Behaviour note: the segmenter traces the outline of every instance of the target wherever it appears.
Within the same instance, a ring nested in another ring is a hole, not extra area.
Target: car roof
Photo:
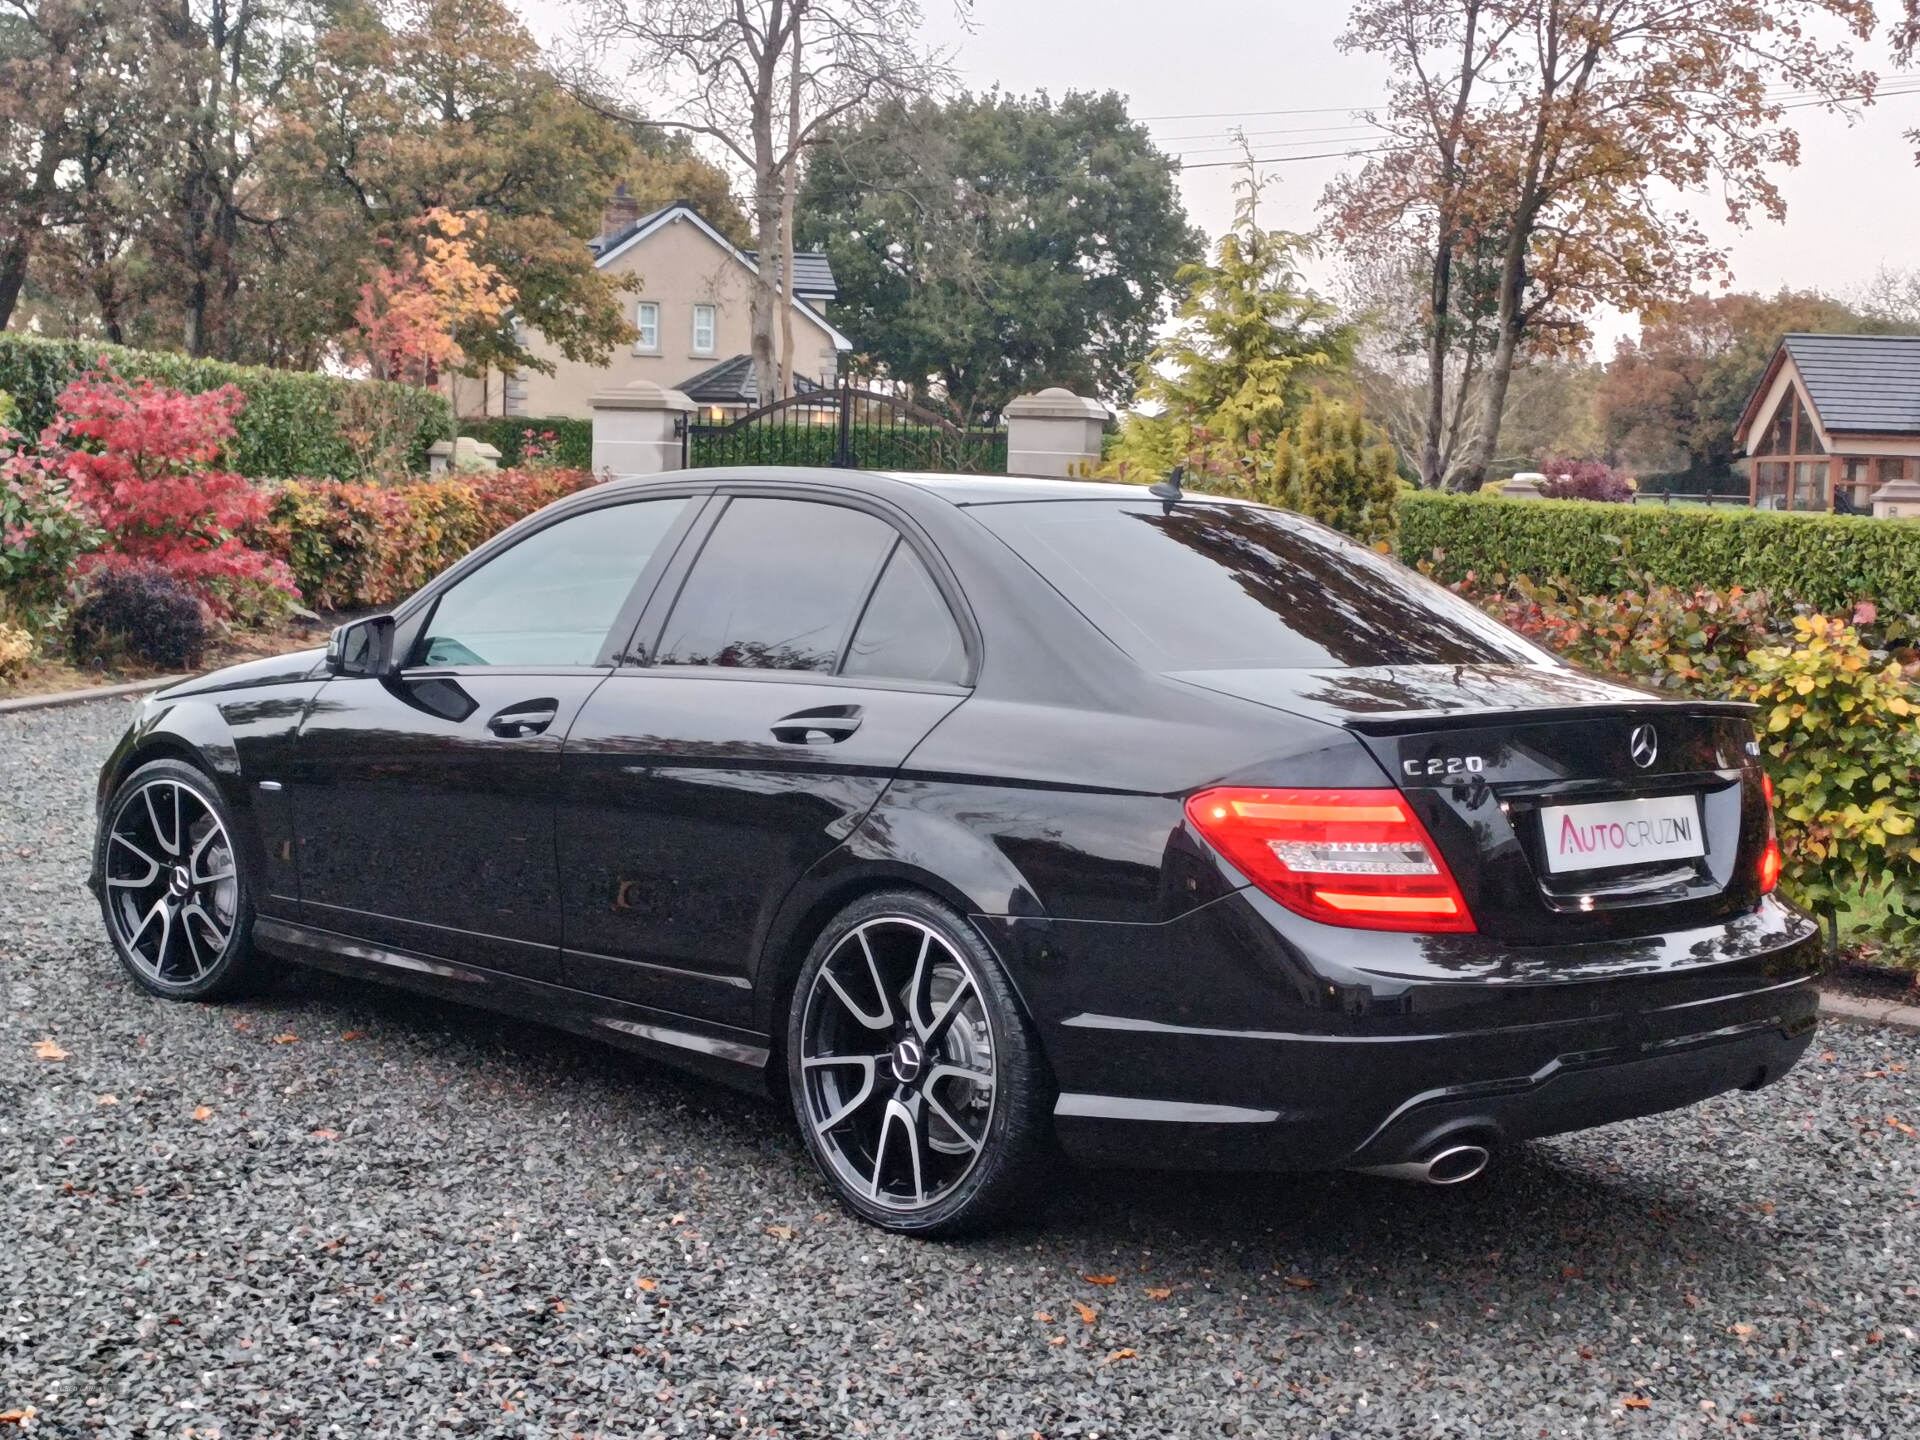
[[[749,481],[819,483],[843,488],[877,490],[889,483],[910,486],[958,506],[1049,500],[1139,500],[1145,496],[1144,486],[1117,482],[1056,477],[925,472],[867,471],[821,467],[728,467],[672,472],[647,478],[637,483],[653,484],[697,478],[705,484]],[[1232,502],[1234,498],[1189,491],[1189,498]]]

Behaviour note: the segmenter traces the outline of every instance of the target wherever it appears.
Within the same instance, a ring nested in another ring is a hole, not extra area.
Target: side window
[[[669,617],[654,662],[660,665],[696,665],[835,673],[861,603],[896,533],[873,515],[841,506],[785,499],[741,498],[731,501],[702,550]]]
[[[415,649],[416,665],[593,665],[597,660],[608,632],[644,568],[689,502],[676,498],[629,503],[581,513],[541,529],[494,558],[442,594]]]
[[[894,550],[854,634],[842,671],[846,675],[959,683],[965,679],[967,664],[964,642],[946,602],[913,549],[902,540]]]

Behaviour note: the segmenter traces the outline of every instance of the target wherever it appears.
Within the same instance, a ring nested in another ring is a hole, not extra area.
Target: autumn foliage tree
[[[1346,242],[1415,253],[1426,278],[1427,415],[1419,468],[1424,484],[1479,488],[1494,456],[1513,365],[1525,353],[1562,351],[1587,339],[1586,319],[1602,304],[1637,313],[1683,297],[1698,282],[1724,274],[1726,259],[1685,205],[1670,198],[1714,188],[1731,223],[1785,216],[1774,171],[1797,161],[1800,146],[1781,97],[1788,91],[1832,104],[1871,94],[1875,77],[1856,66],[1850,42],[1870,37],[1874,11],[1863,0],[1356,0],[1342,45],[1386,59],[1394,74],[1388,103],[1367,117],[1385,132],[1380,154],[1330,187],[1325,201],[1334,231]],[[1454,455],[1442,453],[1454,353],[1461,336],[1462,275],[1476,279],[1491,310],[1491,342],[1475,412]]]
[[[459,338],[464,329],[495,325],[511,308],[518,292],[495,267],[475,260],[475,246],[486,237],[487,219],[483,214],[457,215],[436,207],[410,226],[412,243],[400,245],[390,261],[375,265],[362,285],[349,344],[367,360],[375,379],[432,383],[441,370],[461,370],[468,360]]]

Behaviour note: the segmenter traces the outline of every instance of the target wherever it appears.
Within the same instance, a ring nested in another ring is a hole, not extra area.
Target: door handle
[[[816,745],[838,743],[853,735],[862,724],[862,712],[860,706],[843,705],[818,707],[793,713],[777,721],[771,729],[775,739],[785,744]]]
[[[499,737],[511,739],[540,734],[546,730],[557,716],[557,702],[551,699],[541,699],[510,706],[494,714],[486,723],[488,730]]]

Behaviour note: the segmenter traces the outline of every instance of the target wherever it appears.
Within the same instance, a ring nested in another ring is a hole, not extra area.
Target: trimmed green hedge
[[[553,432],[553,440],[540,442],[548,451],[540,461],[569,469],[590,470],[592,466],[592,420],[567,417],[530,418],[514,416],[459,420],[459,433],[493,445],[500,451],[500,466],[511,468],[520,465],[524,459],[525,432],[531,430],[536,438],[548,431]]]
[[[1920,613],[1920,524],[1910,521],[1734,509],[1689,509],[1568,501],[1539,501],[1415,492],[1401,496],[1397,550],[1408,563],[1430,561],[1436,578],[1455,583],[1470,573],[1568,581],[1577,594],[1606,594],[1645,574],[1671,586],[1762,589],[1832,611],[1864,599],[1898,611]]]
[[[850,439],[855,467],[864,470],[936,471],[1005,474],[1007,463],[1007,437],[1005,431],[969,431],[958,435],[927,425],[870,425],[854,424]],[[692,467],[728,465],[832,466],[840,443],[837,426],[830,424],[750,425],[740,429],[696,427],[692,433],[689,459]]]
[[[378,461],[375,451],[388,450],[404,456],[409,467],[424,470],[427,447],[453,433],[450,407],[439,393],[420,387],[194,359],[179,353],[137,350],[98,343],[56,340],[0,332],[0,390],[12,395],[20,407],[16,428],[33,435],[54,419],[56,399],[66,385],[104,358],[119,374],[198,394],[231,383],[248,397],[228,462],[234,471],[253,479],[317,475],[356,478]]]

